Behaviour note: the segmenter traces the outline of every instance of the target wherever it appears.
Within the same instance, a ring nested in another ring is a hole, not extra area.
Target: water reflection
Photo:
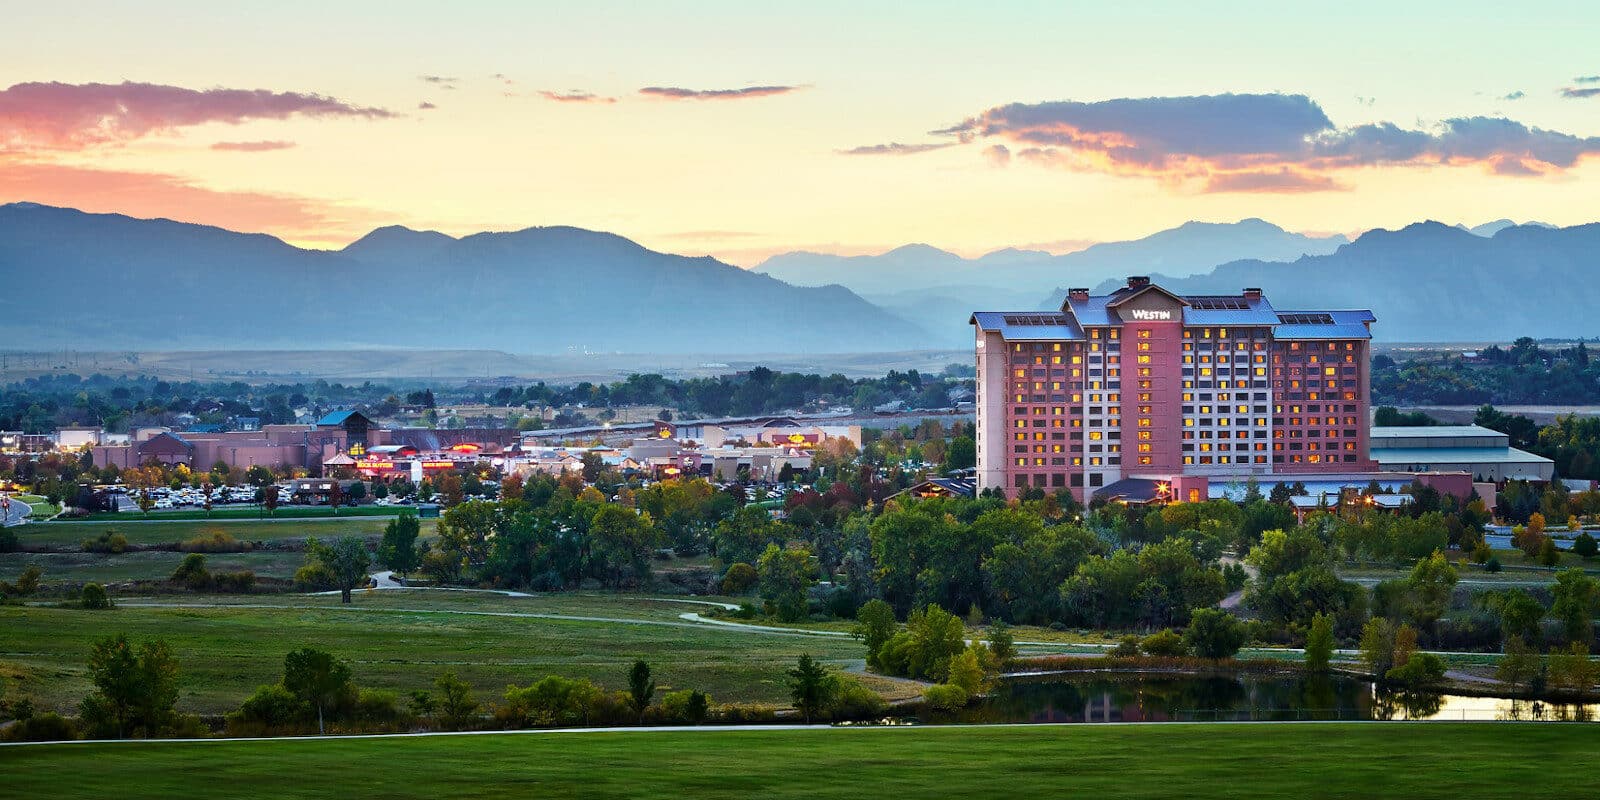
[[[1007,680],[986,699],[954,714],[927,712],[922,716],[927,722],[997,723],[1112,722],[1347,719],[1352,720],[1413,720],[1432,719],[1594,721],[1596,705],[1562,704],[1501,698],[1484,698],[1382,688],[1365,681],[1336,676],[1155,675],[1088,673],[1026,677]]]

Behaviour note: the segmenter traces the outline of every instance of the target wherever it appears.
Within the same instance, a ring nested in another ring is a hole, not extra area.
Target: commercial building
[[[1509,435],[1476,425],[1456,426],[1373,427],[1370,434],[1371,456],[1384,470],[1419,472],[1465,472],[1481,483],[1498,484],[1508,480],[1549,481],[1554,477],[1554,461],[1511,447]]]
[[[970,319],[976,334],[978,488],[1001,488],[1012,496],[1023,488],[1068,489],[1082,501],[1117,483],[1135,478],[1172,499],[1204,499],[1210,480],[1253,474],[1265,483],[1268,477],[1376,471],[1368,443],[1370,311],[1278,311],[1258,288],[1223,296],[1182,296],[1134,276],[1109,295],[1091,295],[1087,289],[1071,288],[1059,312],[975,312]]]

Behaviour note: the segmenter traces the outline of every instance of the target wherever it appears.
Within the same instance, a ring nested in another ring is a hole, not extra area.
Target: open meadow
[[[0,748],[7,790],[19,797],[159,799],[212,793],[220,786],[237,798],[524,796],[546,798],[635,797],[755,798],[966,797],[1291,798],[1477,798],[1583,796],[1591,782],[1592,727],[1568,724],[1367,723],[1363,724],[1110,725],[776,730],[619,731],[279,741],[133,742]]]

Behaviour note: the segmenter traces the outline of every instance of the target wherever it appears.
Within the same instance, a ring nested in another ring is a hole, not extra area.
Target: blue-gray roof
[[[347,420],[354,416],[360,416],[359,413],[353,410],[329,412],[315,423],[319,426],[336,426],[344,424]]]
[[[1183,298],[1191,304],[1183,309],[1184,324],[1191,326],[1275,326],[1279,324],[1277,313],[1265,297],[1248,298],[1242,296],[1187,296]]]
[[[974,312],[970,322],[984,331],[999,331],[1007,341],[1039,340],[1044,341],[1079,340],[1085,338],[1082,328],[1067,314],[1040,312]]]

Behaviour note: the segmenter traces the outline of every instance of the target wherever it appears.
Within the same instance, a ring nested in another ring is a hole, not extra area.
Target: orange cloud
[[[168,174],[96,169],[41,162],[13,161],[0,164],[0,202],[23,201],[70,207],[93,213],[122,213],[140,217],[161,217],[241,231],[263,231],[301,242],[343,245],[361,234],[383,216],[373,211],[291,195],[261,192],[217,190],[199,186],[184,178]]]
[[[124,142],[185,127],[215,122],[238,124],[255,119],[285,119],[291,116],[385,118],[397,116],[384,109],[357,106],[323,95],[263,90],[216,89],[196,90],[176,86],[129,82],[118,84],[71,84],[54,82],[17,84],[0,91],[0,150],[23,151],[47,149],[77,150],[96,145]]]

